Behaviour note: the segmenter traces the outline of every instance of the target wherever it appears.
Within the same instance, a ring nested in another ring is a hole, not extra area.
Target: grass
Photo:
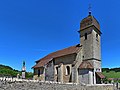
[[[109,72],[104,71],[103,74],[108,78],[120,78],[120,72],[111,71]]]

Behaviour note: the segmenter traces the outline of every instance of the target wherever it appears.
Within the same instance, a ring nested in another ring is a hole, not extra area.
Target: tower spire
[[[91,7],[92,9],[91,4],[89,4],[89,9],[88,7],[89,15],[91,15]]]
[[[23,67],[25,67],[25,61],[23,61]]]

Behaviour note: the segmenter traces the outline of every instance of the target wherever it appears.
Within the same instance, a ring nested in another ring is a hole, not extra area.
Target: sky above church
[[[50,53],[51,52],[75,45],[81,42],[80,41],[80,40],[78,32],[80,25],[80,21],[84,18],[88,16],[88,8],[90,3],[92,7],[92,14],[99,22],[101,27],[102,37],[101,35],[102,41],[101,40],[102,54],[102,67],[110,67],[108,68],[116,67],[120,67],[120,62],[119,64],[120,58],[120,0],[0,0],[0,64],[8,65],[14,68],[14,69],[21,70],[23,60],[24,62],[25,60],[26,64],[27,71],[32,71],[31,66],[35,65],[35,61]]]

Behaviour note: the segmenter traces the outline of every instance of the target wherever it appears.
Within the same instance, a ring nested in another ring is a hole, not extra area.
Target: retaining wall
[[[53,82],[44,82],[32,80],[16,80],[14,79],[13,81],[9,79],[10,80],[0,80],[0,90],[113,90],[113,85],[109,84],[111,85],[105,85],[107,84],[101,85],[87,85],[73,84],[72,83],[64,84]]]

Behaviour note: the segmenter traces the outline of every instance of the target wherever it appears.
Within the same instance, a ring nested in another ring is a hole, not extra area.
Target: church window
[[[66,66],[66,75],[69,75],[70,73],[70,67],[68,66]]]
[[[87,33],[85,33],[85,40],[87,40]]]
[[[83,58],[84,60],[84,55]]]
[[[98,34],[96,34],[96,39],[98,42]]]
[[[38,70],[38,78],[40,75],[40,70]]]
[[[58,74],[58,67],[56,67],[55,75],[56,74]]]
[[[101,70],[98,68],[95,70],[98,72]]]

